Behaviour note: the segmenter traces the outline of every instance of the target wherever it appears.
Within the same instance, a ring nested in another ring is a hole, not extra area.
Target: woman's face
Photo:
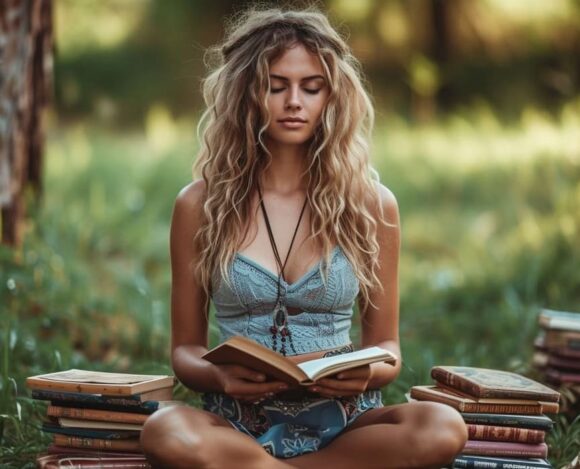
[[[288,49],[278,58],[271,63],[269,70],[271,86],[267,104],[271,119],[266,134],[268,138],[279,144],[300,145],[311,139],[317,126],[328,96],[329,90],[325,80],[322,66],[318,57],[307,50],[301,43]]]

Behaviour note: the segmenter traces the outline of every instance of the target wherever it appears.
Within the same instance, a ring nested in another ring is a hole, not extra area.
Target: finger
[[[366,388],[368,380],[357,379],[347,380],[338,380],[326,378],[325,379],[321,379],[316,382],[316,385],[323,388],[332,389],[339,391],[363,392]]]
[[[332,376],[332,378],[337,379],[349,379],[364,378],[370,376],[371,372],[370,365],[363,366],[340,372]]]
[[[245,379],[249,381],[256,382],[265,382],[266,378],[265,374],[240,365],[233,365],[231,369],[232,376]]]

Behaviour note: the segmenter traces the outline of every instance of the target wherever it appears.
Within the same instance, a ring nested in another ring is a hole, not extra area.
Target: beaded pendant
[[[277,339],[278,333],[280,333],[281,341],[281,352],[283,356],[286,356],[286,336],[291,340],[290,333],[288,326],[288,312],[286,307],[279,300],[272,314],[273,320],[273,324],[270,329],[272,336],[272,347],[274,351],[277,351]]]

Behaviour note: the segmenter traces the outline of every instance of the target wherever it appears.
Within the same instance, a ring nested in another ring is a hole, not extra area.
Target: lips
[[[303,119],[298,117],[287,117],[289,118],[280,119],[279,122],[295,122],[306,123],[306,120]]]

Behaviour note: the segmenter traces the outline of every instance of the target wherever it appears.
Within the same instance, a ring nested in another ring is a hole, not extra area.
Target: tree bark
[[[25,211],[25,192],[30,186],[37,199],[42,195],[42,158],[44,142],[42,119],[42,113],[52,94],[52,70],[53,50],[52,27],[52,0],[1,0],[0,5],[0,62],[1,66],[0,81],[0,205],[1,242],[10,245],[19,245],[22,239],[22,224]]]

